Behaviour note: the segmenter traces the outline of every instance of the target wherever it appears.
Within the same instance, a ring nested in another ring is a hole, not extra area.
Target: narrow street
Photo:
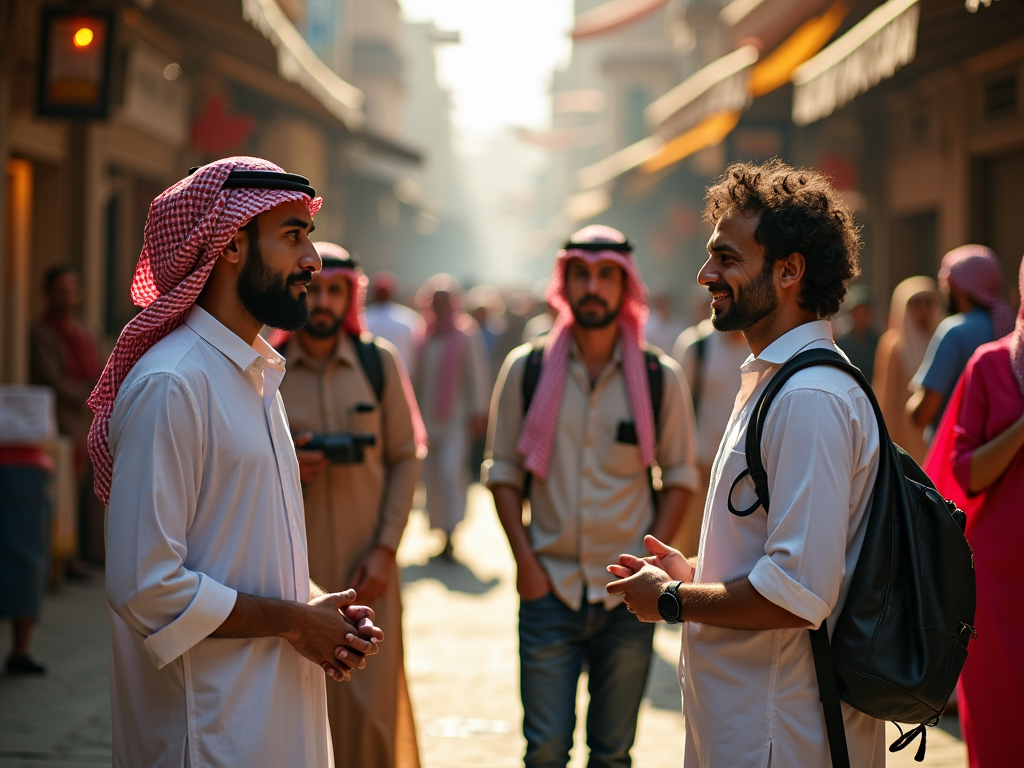
[[[518,693],[517,608],[511,557],[486,490],[476,485],[471,490],[469,516],[456,538],[458,565],[429,558],[439,547],[428,531],[424,513],[414,511],[399,553],[403,565],[407,664],[424,768],[513,768],[521,764],[523,742],[520,731],[521,709]],[[35,643],[37,655],[49,665],[50,675],[40,679],[14,679],[0,675],[0,768],[78,768],[110,764],[110,725],[108,679],[109,652],[105,600],[100,582],[87,586],[70,585],[49,597]],[[678,632],[660,625],[656,635],[656,654],[641,712],[634,764],[639,768],[680,765],[683,733],[675,671],[678,648]],[[938,727],[929,732],[926,768],[961,768],[966,765],[963,743]],[[582,727],[579,727],[570,767],[581,768],[587,764]],[[913,766],[913,748],[889,757],[888,764],[897,768]],[[6,656],[10,637],[5,628],[0,639],[0,653]],[[586,706],[585,679],[580,689],[580,712]]]

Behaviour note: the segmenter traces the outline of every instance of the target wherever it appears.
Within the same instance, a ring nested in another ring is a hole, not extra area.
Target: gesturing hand
[[[657,608],[658,599],[667,586],[674,581],[692,582],[693,571],[689,563],[681,553],[665,544],[653,536],[647,535],[644,543],[653,555],[642,558],[627,554],[620,555],[618,563],[607,566],[607,570],[619,579],[607,585],[606,590],[613,595],[624,595],[627,608],[643,622],[656,622],[661,618]]]
[[[344,592],[326,594],[313,599],[301,611],[297,628],[286,637],[300,654],[322,667],[328,676],[337,681],[349,681],[353,669],[360,669],[366,666],[366,657],[375,654],[378,650],[377,643],[383,639],[383,632],[372,625],[373,615],[371,610],[362,606],[352,606],[357,594],[352,589]]]

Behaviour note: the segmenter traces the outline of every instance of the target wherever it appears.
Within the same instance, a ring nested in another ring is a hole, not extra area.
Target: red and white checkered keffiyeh
[[[1021,305],[1017,315],[1015,325],[1010,342],[1010,362],[1012,371],[1023,394],[1024,392],[1024,260],[1022,260],[1019,273],[1019,293],[1021,297]]]
[[[629,254],[611,250],[599,251],[564,249],[558,252],[552,277],[546,293],[546,300],[558,313],[546,343],[540,377],[519,439],[518,450],[524,457],[524,468],[541,479],[547,478],[569,366],[572,326],[575,321],[569,302],[565,284],[566,268],[570,259],[578,258],[590,263],[605,260],[615,261],[623,270],[626,278],[619,316],[621,357],[627,393],[633,415],[641,458],[645,465],[653,465],[655,449],[655,427],[643,351],[646,347],[647,290],[636,265]],[[592,242],[597,241],[624,242],[624,236],[615,229],[593,224],[572,235],[572,242]]]
[[[284,171],[279,166],[258,157],[231,157],[206,165],[160,194],[151,204],[145,228],[143,247],[131,287],[131,299],[143,310],[125,326],[100,378],[87,403],[96,414],[87,440],[95,475],[94,491],[104,504],[109,503],[112,463],[108,442],[109,424],[115,399],[122,383],[132,368],[149,348],[181,324],[202,290],[220,254],[239,230],[255,216],[285,202],[304,200],[312,217],[320,209],[322,198],[309,199],[303,192],[254,188],[222,188],[229,174],[234,169]]]
[[[972,244],[959,247],[947,253],[943,258],[939,274],[940,285],[952,284],[965,293],[970,300],[988,311],[996,339],[1003,337],[1014,328],[1015,312],[1002,295],[1002,266],[993,250],[985,246]]]

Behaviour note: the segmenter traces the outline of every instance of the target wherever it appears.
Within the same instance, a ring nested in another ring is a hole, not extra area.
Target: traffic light
[[[42,14],[42,37],[39,63],[37,114],[49,117],[107,119],[109,98],[113,21],[113,13],[106,11],[81,12],[64,9],[43,9]]]

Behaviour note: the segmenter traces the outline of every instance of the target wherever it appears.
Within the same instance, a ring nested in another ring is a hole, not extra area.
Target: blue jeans
[[[524,735],[527,741],[525,768],[564,768],[568,762],[576,719],[575,705],[578,681],[585,660],[589,671],[590,706],[587,715],[587,744],[590,751],[589,768],[628,768],[631,764],[630,750],[634,741],[638,714],[652,654],[654,625],[641,623],[623,604],[608,612],[602,604],[585,604],[575,612],[550,593],[540,599],[522,603],[520,609],[520,629],[521,694],[524,710]]]

